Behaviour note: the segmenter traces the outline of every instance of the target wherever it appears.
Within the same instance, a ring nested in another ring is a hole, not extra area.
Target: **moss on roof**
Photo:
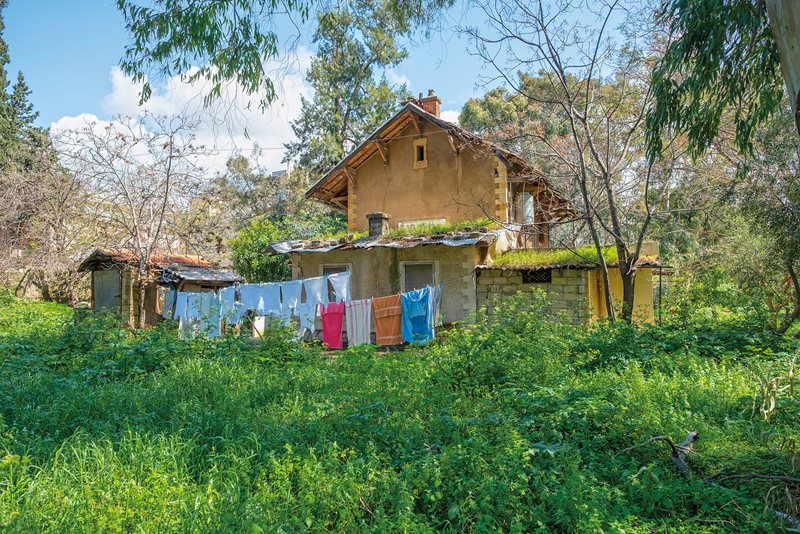
[[[476,229],[481,227],[496,228],[498,225],[489,219],[482,219],[478,220],[464,221],[456,223],[443,223],[439,224],[433,223],[427,223],[419,224],[404,228],[391,229],[388,234],[390,237],[421,236],[431,236],[439,234],[445,234],[449,232],[457,232],[462,231],[466,228],[471,228]]]
[[[536,249],[514,250],[504,253],[497,258],[492,265],[500,267],[527,267],[551,265],[553,266],[575,264],[599,264],[599,257],[595,246],[585,246],[574,249]],[[618,258],[615,246],[605,246],[602,251],[606,262],[616,262]]]

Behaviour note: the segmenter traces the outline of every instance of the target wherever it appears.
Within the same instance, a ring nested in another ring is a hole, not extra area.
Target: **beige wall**
[[[477,284],[477,303],[479,307],[486,306],[489,313],[493,311],[495,306],[504,299],[522,293],[530,293],[539,290],[543,291],[551,305],[550,312],[554,314],[566,314],[573,321],[577,323],[586,322],[589,317],[586,290],[586,274],[585,270],[565,269],[554,269],[551,273],[551,283],[524,283],[521,271],[515,270],[485,269],[478,271]]]
[[[386,165],[378,152],[359,168],[348,188],[348,216],[350,230],[367,231],[367,214],[378,211],[390,214],[390,227],[395,228],[402,222],[436,219],[446,219],[447,223],[486,218],[486,209],[492,214],[499,210],[503,219],[507,210],[505,166],[491,153],[477,153],[469,147],[464,147],[460,156],[456,156],[445,132],[432,124],[423,121],[423,135],[427,137],[428,165],[422,169],[414,169],[413,140],[419,136],[415,127],[410,125],[389,144],[389,157]]]
[[[351,292],[354,299],[369,298],[391,295],[402,291],[400,274],[403,261],[434,261],[437,265],[437,282],[443,285],[442,311],[445,323],[461,321],[468,317],[476,308],[476,295],[473,271],[477,261],[477,247],[472,246],[460,247],[451,247],[443,245],[432,245],[403,249],[396,249],[381,247],[365,250],[333,251],[321,253],[292,253],[293,279],[317,277],[321,274],[323,265],[349,265],[351,273]]]

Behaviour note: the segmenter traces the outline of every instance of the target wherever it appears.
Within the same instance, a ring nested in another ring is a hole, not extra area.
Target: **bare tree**
[[[194,144],[196,123],[182,116],[168,117],[146,115],[136,119],[119,119],[106,125],[88,124],[79,130],[66,132],[56,140],[63,164],[77,177],[88,191],[88,202],[92,207],[106,242],[129,249],[138,255],[139,270],[139,327],[145,326],[145,297],[148,283],[152,275],[152,257],[159,251],[169,251],[180,245],[171,229],[175,220],[187,209],[191,197],[199,192],[203,171],[196,162],[202,148]]]
[[[545,161],[558,174],[569,177],[581,202],[587,230],[596,249],[604,284],[606,305],[609,317],[616,317],[610,289],[608,266],[603,254],[604,241],[609,238],[615,247],[623,288],[622,319],[630,321],[633,313],[635,277],[648,227],[661,205],[660,199],[668,192],[675,162],[682,157],[681,151],[668,141],[666,151],[672,156],[656,163],[647,160],[644,151],[644,120],[653,100],[650,84],[653,50],[670,38],[653,26],[642,28],[631,22],[615,35],[625,40],[620,46],[614,42],[611,27],[629,14],[620,0],[599,2],[580,0],[529,1],[525,0],[476,0],[486,19],[488,30],[470,29],[464,30],[473,38],[476,54],[497,73],[489,81],[501,81],[519,95],[553,114],[554,119],[566,125],[567,134],[555,139],[540,128],[532,128],[526,133],[539,161]],[[525,84],[520,73],[538,76],[545,83]]]

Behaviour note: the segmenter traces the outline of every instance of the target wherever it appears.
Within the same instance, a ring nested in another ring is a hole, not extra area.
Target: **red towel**
[[[401,300],[401,294],[376,298],[372,300],[376,329],[376,343],[382,345],[394,345],[403,343],[401,319],[402,315]]]
[[[345,302],[336,303],[332,302],[326,305],[322,304],[319,305],[323,332],[322,337],[323,345],[330,349],[343,349],[343,319],[345,307]]]

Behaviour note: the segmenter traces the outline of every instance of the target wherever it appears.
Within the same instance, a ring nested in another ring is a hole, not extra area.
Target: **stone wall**
[[[546,294],[547,300],[551,303],[550,312],[554,314],[566,313],[576,322],[585,322],[587,318],[587,302],[586,271],[578,269],[552,269],[550,283],[523,283],[523,272],[519,270],[479,269],[477,273],[477,301],[478,307],[486,307],[490,314],[498,302],[521,293],[529,293],[540,290]]]

